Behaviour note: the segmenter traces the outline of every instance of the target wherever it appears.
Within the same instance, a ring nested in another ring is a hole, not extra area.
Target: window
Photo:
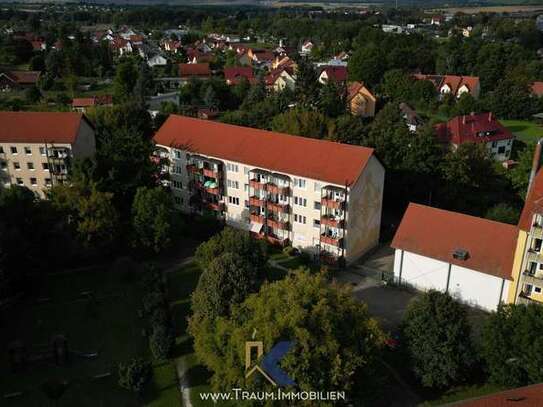
[[[239,199],[240,198],[236,197],[229,196],[228,199],[229,203],[234,205],[238,205],[239,207]]]
[[[3,154],[4,152],[3,148],[4,147],[0,146],[0,154]]]
[[[30,182],[32,186],[37,186],[37,179],[33,177],[31,179],[30,177]]]
[[[320,210],[321,208],[321,203],[317,201],[315,201],[314,204],[314,209],[316,210]]]
[[[173,187],[177,189],[182,189],[183,187],[181,182],[179,181],[173,180],[172,183]]]
[[[45,147],[39,147],[39,151],[41,155],[46,155],[46,151]]]
[[[495,148],[497,146],[497,142],[495,141],[493,141],[492,144],[492,148]]]
[[[15,170],[19,170],[21,169],[20,164],[19,162],[13,162],[13,165]]]
[[[299,197],[295,196],[294,199],[294,203],[297,205],[306,207],[307,205],[307,200],[304,198]]]
[[[181,205],[181,198],[179,197],[174,197],[174,199],[175,203],[179,205],[180,203]]]
[[[498,149],[498,154],[504,154],[505,152],[505,146],[500,146]]]
[[[23,185],[23,179],[21,178],[16,178],[16,181],[17,185]]]
[[[534,287],[534,292],[537,293],[541,293],[541,287],[534,286],[536,287]]]
[[[320,228],[320,220],[318,219],[314,219],[313,222],[313,226],[317,228]]]
[[[5,170],[7,170],[7,163],[4,161],[0,161],[0,169]]]
[[[294,221],[298,223],[305,224],[306,224],[306,217],[301,215],[295,214],[294,215]]]
[[[244,167],[244,174],[247,175],[248,175],[250,171],[249,167]]]
[[[180,159],[181,159],[181,151],[177,150],[175,150],[175,158]]]
[[[525,287],[525,291],[528,295],[529,294],[532,292],[532,285],[530,284],[526,284]]]
[[[178,174],[182,174],[182,167],[180,166],[173,166],[173,173]]]
[[[235,164],[227,163],[227,171],[238,172],[239,172],[239,169],[237,164]]]
[[[249,191],[249,184],[244,184],[244,191],[247,192]]]
[[[306,184],[306,180],[304,179],[298,178],[294,178],[294,185],[299,188],[304,188],[305,190]]]
[[[27,162],[27,168],[30,170],[34,170],[35,168],[34,169],[34,164],[31,162]]]
[[[25,145],[24,150],[25,154],[30,155],[32,154],[30,147],[26,146]]]
[[[49,178],[45,178],[44,182],[45,184],[45,186],[51,186],[51,179]]]
[[[319,192],[321,189],[321,184],[319,182],[315,182],[314,185],[314,190],[315,192]]]
[[[245,200],[244,203],[245,208],[250,208],[250,204],[248,200]]]
[[[227,185],[229,188],[238,189],[239,189],[239,183],[238,181],[228,180],[227,181]]]
[[[17,154],[17,148],[12,146],[11,148],[10,146],[10,150],[12,154]]]
[[[49,164],[47,163],[42,163],[42,166],[43,170],[48,171],[49,169]]]

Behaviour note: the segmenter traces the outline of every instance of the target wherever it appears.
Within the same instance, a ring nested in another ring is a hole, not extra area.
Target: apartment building
[[[82,158],[93,155],[95,151],[95,141],[94,128],[83,114],[71,112],[0,112],[0,184],[5,187],[12,185],[26,186],[41,197],[45,196],[44,190],[56,183],[62,183],[66,179],[70,165],[74,158]]]
[[[279,245],[291,245],[309,252],[327,262],[333,262],[341,258],[350,263],[378,244],[385,171],[372,149],[195,119],[172,114],[155,135],[154,140],[157,146],[157,155],[168,159],[169,165],[164,169],[169,175],[167,183],[170,187],[178,208],[187,213],[211,213],[235,227],[250,231],[253,235]]]

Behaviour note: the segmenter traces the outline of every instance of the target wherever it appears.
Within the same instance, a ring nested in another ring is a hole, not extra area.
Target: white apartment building
[[[172,114],[155,135],[154,140],[157,146],[157,154],[168,159],[169,165],[163,170],[169,172],[168,184],[178,207],[182,212],[198,214],[210,212],[225,220],[227,224],[249,231],[256,237],[265,239],[276,244],[293,246],[309,252],[325,261],[333,262],[341,258],[350,263],[378,244],[385,170],[372,149],[195,119]]]
[[[95,151],[95,141],[94,128],[83,114],[71,112],[0,112],[0,183],[3,188],[12,185],[26,186],[41,197],[45,197],[45,190],[55,184],[64,182],[69,172],[70,163],[76,158],[81,158],[92,156]]]

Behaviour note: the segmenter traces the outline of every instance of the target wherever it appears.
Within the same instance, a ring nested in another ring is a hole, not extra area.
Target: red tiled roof
[[[83,114],[71,112],[0,112],[0,141],[17,143],[21,142],[36,143],[50,142],[59,143],[72,143],[76,140],[82,120],[87,120]]]
[[[543,171],[539,170],[534,179],[527,198],[524,205],[519,221],[518,226],[521,229],[528,232],[531,228],[533,215],[536,213],[543,213]]]
[[[531,84],[531,92],[538,97],[542,96],[543,94],[543,82],[540,82],[536,81]]]
[[[392,247],[460,266],[491,275],[511,280],[513,261],[517,238],[517,228],[512,225],[497,222],[460,213],[448,211],[418,204],[410,203],[392,242]],[[453,258],[452,253],[457,249],[463,249],[468,251],[468,259],[462,260]]]
[[[469,142],[478,143],[484,142],[485,143],[495,141],[510,139],[514,139],[514,135],[498,121],[492,113],[477,114],[458,116],[450,120],[446,123],[441,123],[435,126],[436,132],[441,141],[458,145]]]
[[[72,101],[72,107],[83,107],[99,105],[103,105],[112,104],[113,100],[111,95],[105,95],[103,96],[98,96],[86,98],[74,98]]]
[[[485,396],[479,398],[461,401],[457,403],[451,404],[451,406],[466,407],[539,407],[543,406],[543,383],[541,383],[532,385],[504,391]]]
[[[468,88],[470,92],[474,90],[479,84],[479,77],[468,76],[446,75],[436,75],[416,74],[412,76],[419,80],[427,80],[431,81],[439,92],[444,85],[448,85],[453,95],[456,95],[459,89],[464,85]]]
[[[211,75],[210,66],[209,68],[209,63],[197,63],[193,64],[179,63],[179,74],[181,77],[200,76],[204,76],[206,77]]]
[[[347,101],[349,101],[353,99],[364,87],[365,86],[363,82],[354,81],[356,82],[351,82],[348,84],[347,93]],[[370,93],[373,97],[374,101],[376,99],[375,98],[371,92]]]
[[[5,75],[15,82],[22,85],[29,84],[36,84],[39,78],[41,73],[38,71],[10,71],[5,73]]]
[[[232,83],[237,83],[242,76],[250,80],[254,79],[253,71],[251,67],[225,67],[224,72],[225,80],[226,80]]]
[[[154,136],[154,143],[165,146],[173,146],[213,157],[235,161],[249,165],[284,173],[291,174],[328,182],[338,185],[352,184],[357,180],[373,153],[373,149],[357,146],[296,136],[256,129],[200,120],[171,114],[166,121]]]
[[[272,86],[285,70],[288,74],[292,76],[294,72],[294,69],[292,65],[288,65],[286,66],[282,66],[270,71],[266,77],[265,76],[265,81],[267,85]]]
[[[347,80],[347,67],[343,66],[325,66],[321,71],[321,75],[323,71],[327,73],[328,80],[338,82],[342,82]]]

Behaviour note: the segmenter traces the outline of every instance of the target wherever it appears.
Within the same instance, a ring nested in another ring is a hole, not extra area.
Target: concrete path
[[[181,357],[176,360],[176,368],[178,379],[179,385],[179,389],[181,393],[182,397],[182,407],[192,407],[192,403],[190,397],[190,386],[188,380],[187,374],[187,369],[184,357]]]

